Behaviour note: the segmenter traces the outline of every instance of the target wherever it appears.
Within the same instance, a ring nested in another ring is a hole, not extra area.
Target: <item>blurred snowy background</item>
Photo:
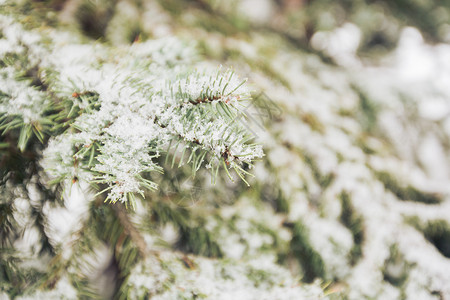
[[[192,59],[200,66],[231,66],[243,77],[248,77],[255,100],[271,105],[249,107],[250,120],[246,121],[264,148],[265,157],[255,165],[249,189],[240,181],[231,184],[225,177],[213,186],[206,171],[193,179],[186,168],[168,170],[159,178],[160,189],[141,202],[131,219],[142,231],[147,246],[161,254],[136,263],[128,277],[119,279],[120,270],[115,259],[117,247],[106,238],[100,241],[79,260],[86,266],[73,272],[82,274],[103,298],[126,296],[133,299],[150,295],[157,299],[195,299],[195,295],[211,299],[450,299],[450,2],[427,0],[396,1],[370,0],[244,0],[240,1],[200,0],[50,0],[46,1],[2,1],[16,4],[34,27],[53,27],[70,32],[86,43],[98,43],[117,48],[156,39],[180,39],[195,50]],[[64,206],[38,205],[42,199],[14,194],[15,218],[23,230],[13,244],[24,256],[49,263],[39,255],[41,234],[31,222],[33,207],[42,207],[44,232],[63,257],[71,258],[90,219],[93,195],[84,183],[78,183],[65,190]],[[59,284],[53,297],[76,295],[77,287]],[[11,30],[6,25],[0,35],[0,55],[7,51],[4,41]],[[7,299],[12,288],[0,282],[0,297]],[[32,183],[24,187],[33,196]],[[186,254],[192,255],[181,264]],[[162,48],[161,57],[167,54]]]

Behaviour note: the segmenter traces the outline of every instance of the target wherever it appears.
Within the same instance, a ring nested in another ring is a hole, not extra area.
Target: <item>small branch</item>
[[[189,100],[189,103],[196,105],[204,103],[210,103],[214,101],[218,101],[224,98],[223,96],[215,96],[211,97],[200,97],[195,100]]]
[[[113,205],[111,205],[124,229],[126,234],[128,234],[138,249],[142,257],[145,258],[149,252],[146,244],[144,239],[138,230],[131,221],[128,214],[123,205],[118,203]]]

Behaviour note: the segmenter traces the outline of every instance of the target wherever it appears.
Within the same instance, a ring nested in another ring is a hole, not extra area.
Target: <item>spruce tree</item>
[[[448,81],[450,74],[448,36],[449,4],[430,1],[316,1],[114,0],[54,0],[38,1],[0,0],[0,299],[445,299],[450,296],[449,165],[450,113]]]

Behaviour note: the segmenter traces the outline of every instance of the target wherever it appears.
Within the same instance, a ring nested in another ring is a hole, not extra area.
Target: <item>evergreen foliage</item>
[[[449,191],[450,165],[449,38],[450,2],[420,1],[183,0],[46,0],[42,1],[0,0],[0,299],[445,299],[450,296],[450,254]]]

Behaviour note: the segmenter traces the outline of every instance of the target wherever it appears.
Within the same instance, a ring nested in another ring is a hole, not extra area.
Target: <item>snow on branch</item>
[[[102,185],[107,195],[106,200],[114,203],[118,201],[134,206],[135,195],[140,194],[143,198],[145,190],[157,190],[157,184],[146,174],[163,171],[157,157],[172,155],[172,166],[178,156],[180,165],[191,162],[193,174],[207,161],[214,177],[222,166],[231,178],[228,170],[232,168],[244,181],[252,161],[263,156],[262,147],[251,142],[253,136],[242,123],[236,121],[237,117],[243,114],[244,103],[252,100],[245,81],[230,70],[203,68],[197,71],[190,61],[196,56],[193,47],[175,39],[165,39],[136,44],[124,49],[107,49],[97,44],[89,45],[72,42],[60,33],[52,32],[45,36],[46,43],[32,56],[35,70],[31,79],[19,78],[17,65],[30,65],[26,58],[27,46],[9,33],[11,26],[2,27],[3,37],[0,42],[12,50],[0,52],[0,60],[8,66],[1,70],[0,110],[3,132],[17,128],[23,124],[33,124],[21,137],[20,149],[24,150],[33,130],[42,142],[50,138],[42,164],[57,182],[66,182],[82,180]],[[38,31],[30,33],[18,26],[16,36],[32,36],[36,40],[44,39]],[[50,104],[59,109],[48,112]],[[11,118],[18,115],[22,122]],[[39,80],[40,85],[36,86],[33,81]],[[12,63],[10,53],[15,53]],[[45,127],[50,127],[45,131],[40,130]]]

